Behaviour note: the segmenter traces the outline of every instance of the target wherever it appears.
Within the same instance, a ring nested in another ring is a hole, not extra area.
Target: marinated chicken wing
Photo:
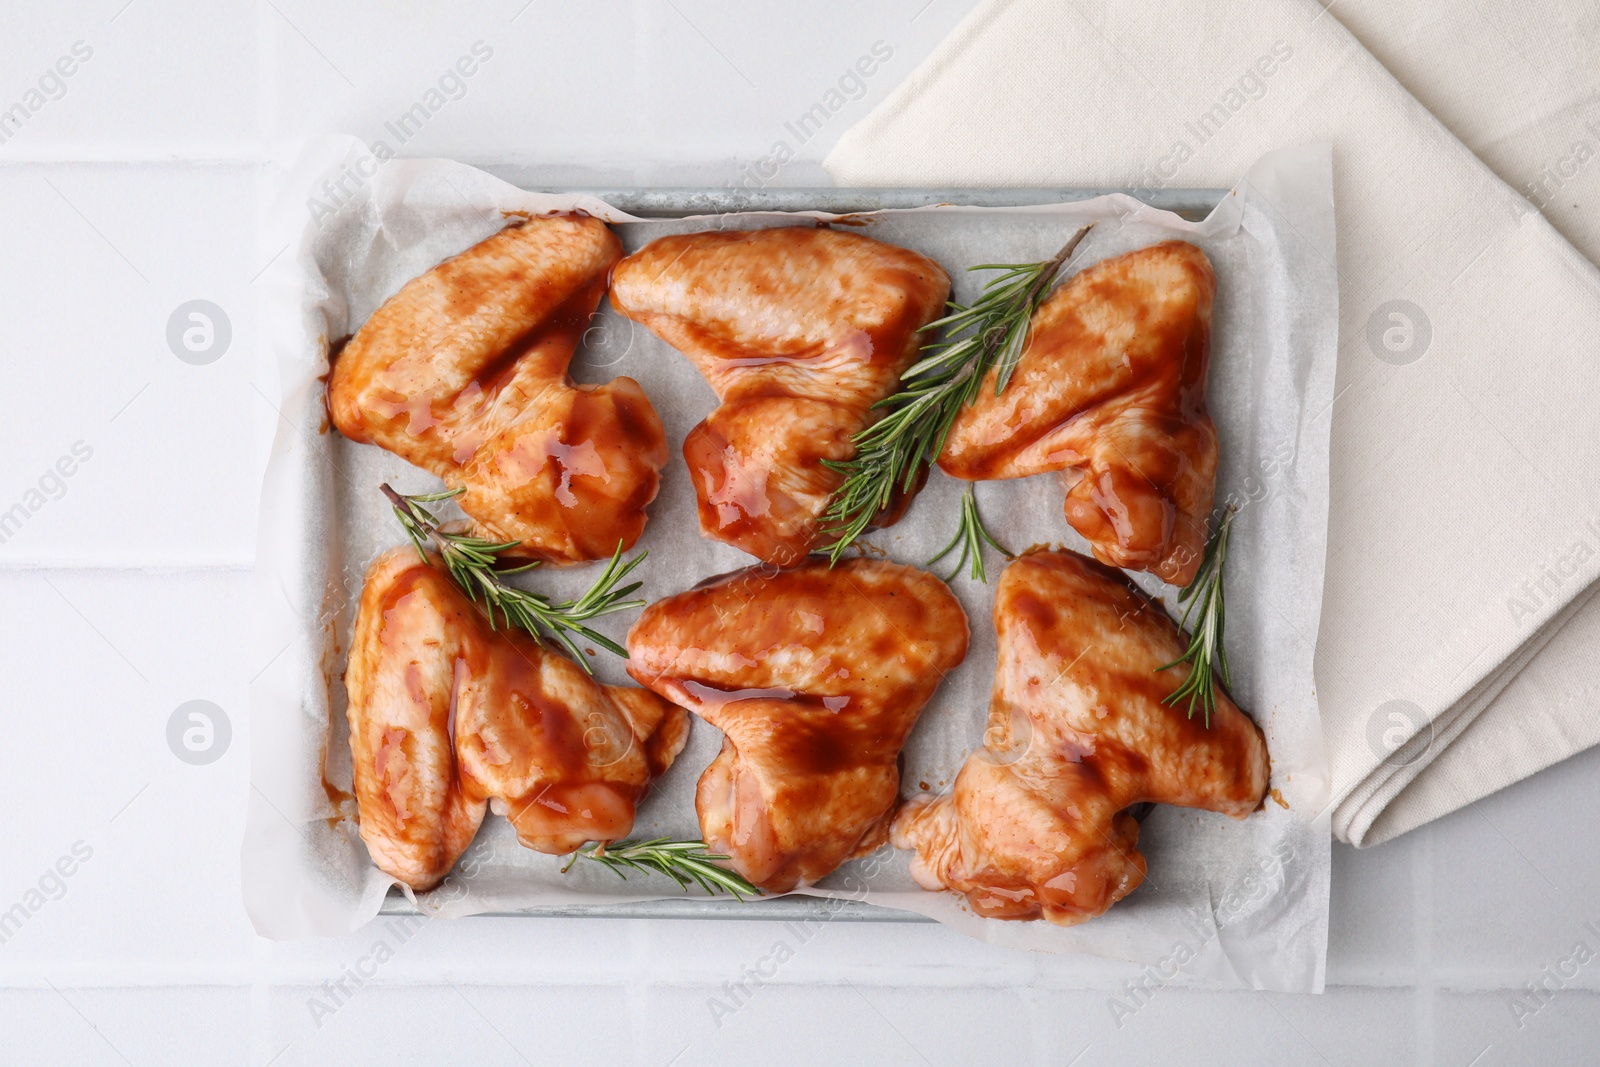
[[[1090,542],[1096,558],[1115,566],[1150,571],[1169,583],[1186,585],[1200,565],[1214,491],[1218,452],[1217,436],[1205,403],[1214,281],[1212,267],[1201,249],[1175,240],[1100,262],[1065,282],[1038,308],[1027,347],[1006,389],[996,397],[992,371],[974,402],[957,416],[938,462],[949,475],[970,481],[1019,477],[1059,470],[1067,487],[1065,510],[1068,523]]]
[[[374,313],[335,359],[327,395],[333,423],[350,440],[378,444],[441,477],[452,487],[466,488],[458,503],[493,540],[521,540],[520,551],[561,563],[604,558],[639,538],[667,456],[662,423],[638,383],[624,376],[602,386],[574,385],[566,369],[605,290],[607,273],[621,256],[620,242],[600,220],[554,216],[512,226],[413,279]]]
[[[856,558],[831,569],[816,559],[790,571],[753,568],[714,580],[648,607],[629,633],[629,674],[675,703],[688,707],[725,734],[722,751],[699,780],[696,803],[704,841],[754,884],[778,893],[822,878],[848,858],[871,851],[885,842],[889,815],[898,795],[900,749],[943,675],[961,662],[967,649],[968,625],[960,605],[939,579],[907,566]]]
[[[1032,553],[1009,565],[999,580],[994,608],[999,654],[984,748],[969,757],[948,796],[915,796],[896,815],[892,837],[896,847],[915,850],[911,873],[924,888],[962,892],[978,915],[1010,919],[1044,918],[1066,926],[1097,916],[1141,884],[1146,859],[1136,850],[1139,823],[1126,809],[1145,800],[1210,810],[1242,818],[1258,807],[1269,782],[1268,754],[1259,728],[1220,690],[1209,725],[1161,702],[1184,679],[1187,665],[1156,672],[1184,652],[1180,632],[1159,606],[1145,598],[1124,576],[1073,552]]]
[[[369,569],[360,600],[346,680],[350,737],[361,833],[377,866],[416,890],[428,889],[446,876],[476,833],[489,799],[512,823],[524,846],[559,855],[590,841],[615,841],[631,829],[636,805],[681,749],[687,737],[687,714],[644,689],[601,685],[566,658],[521,633],[496,632],[432,559],[425,563],[411,546],[385,552]]]
[[[896,390],[901,373],[917,358],[920,328],[941,315],[950,282],[941,266],[920,254],[859,235],[798,226],[745,232],[708,232],[660,238],[621,262],[612,275],[612,305],[686,354],[722,402],[685,440],[684,453],[698,496],[701,531],[781,567],[796,563],[827,536],[818,523],[843,477],[820,463],[854,456],[853,436],[880,417],[871,406]],[[877,521],[886,526],[904,509],[904,501],[896,501]]]

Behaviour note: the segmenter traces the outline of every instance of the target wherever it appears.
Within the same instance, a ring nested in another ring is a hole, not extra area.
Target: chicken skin
[[[688,715],[645,689],[600,685],[574,663],[520,632],[496,632],[432,558],[425,562],[411,546],[383,553],[369,568],[361,595],[346,679],[351,749],[362,836],[377,867],[416,890],[429,889],[445,877],[471,842],[491,801],[512,823],[523,845],[552,855],[569,852],[590,841],[613,841],[629,833],[637,804],[687,741]]]
[[[706,232],[660,238],[622,261],[613,273],[611,299],[616,311],[642,324],[685,354],[710,384],[721,404],[685,438],[684,453],[697,493],[701,531],[780,567],[797,563],[829,535],[819,521],[844,477],[821,464],[855,456],[852,437],[878,419],[871,406],[897,390],[901,373],[914,362],[923,340],[918,330],[941,315],[951,285],[944,269],[918,253],[858,235],[810,226],[742,232]],[[893,522],[909,501],[901,498],[877,518],[880,526]]]
[[[603,222],[588,217],[538,218],[506,229],[412,280],[373,314],[335,359],[327,393],[332,422],[349,439],[386,448],[465,491],[458,501],[483,535],[497,541],[518,540],[520,553],[558,562],[601,559],[638,540],[668,455],[661,421],[638,383],[624,376],[602,386],[574,385],[566,369],[605,291],[607,274],[621,256],[621,244]]]
[[[1215,485],[1219,443],[1205,400],[1215,279],[1207,256],[1191,244],[1172,241],[1102,261],[1063,283],[1035,313],[1027,346],[1006,389],[997,397],[992,370],[974,402],[957,415],[938,463],[949,475],[969,481],[1013,478],[1059,470],[1067,487],[1065,510],[1068,523],[1090,542],[1096,559],[1118,567],[1149,571],[1171,584],[1187,585],[1200,565]]]
[[[1012,562],[998,581],[994,610],[999,652],[984,747],[969,757],[947,796],[918,795],[903,806],[893,823],[893,844],[916,852],[910,871],[924,889],[961,892],[981,917],[1046,920],[1069,926],[1101,914],[1142,882],[1147,864],[1136,848],[1139,824],[1127,807],[1147,800],[1245,817],[1260,805],[1269,781],[1268,753],[1259,728],[1219,690],[1210,725],[1162,702],[1186,677],[1188,664],[1157,673],[1185,650],[1179,631],[1158,604],[1148,600],[1122,574],[1070,551],[1039,551]]]
[[[898,753],[943,675],[963,661],[969,640],[966,616],[948,588],[935,577],[909,567],[858,557],[831,569],[817,558],[791,570],[753,568],[718,578],[648,607],[628,634],[629,674],[664,697],[693,711],[725,734],[722,751],[699,779],[696,804],[704,841],[752,883],[778,893],[819,880],[845,860],[883,845],[899,786]]]

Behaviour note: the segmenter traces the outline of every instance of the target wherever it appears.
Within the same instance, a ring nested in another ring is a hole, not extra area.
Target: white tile
[[[1360,850],[1336,842],[1333,847],[1327,982],[1331,984],[1396,984],[1415,980],[1415,886],[1419,837],[1410,835],[1376,848]],[[1428,875],[1424,870],[1423,881],[1427,885]]]
[[[125,1059],[116,1046],[97,1029],[91,1017],[81,1014],[80,995],[71,990],[60,993],[45,989],[8,989],[0,999],[0,1032],[5,1035],[5,1056],[8,1064],[48,1067],[67,1062],[93,1067],[101,1065],[125,1065]]]
[[[266,1039],[278,1065],[361,1063],[521,1065],[534,1064],[595,1065],[629,1063],[630,1021],[625,995],[618,990],[577,987],[506,988],[457,983],[426,986],[347,985],[345,992],[314,987],[284,987],[271,990],[270,1032]]]
[[[419,4],[399,6],[370,1],[330,6],[302,0],[277,0],[271,23],[273,92],[276,105],[274,134],[281,139],[332,131],[354,133],[370,143],[380,140],[412,157],[444,154],[466,159],[518,150],[558,157],[584,156],[594,143],[634,136],[643,127],[638,112],[607,105],[606,93],[629,68],[635,49],[626,5],[608,3],[575,7],[537,3],[512,22],[522,0],[482,5],[469,11]],[[418,104],[413,123],[398,126],[400,118]],[[604,124],[593,121],[602,108],[607,113]],[[384,127],[395,121],[399,135]]]
[[[173,1065],[204,1064],[225,1067],[252,1063],[248,1041],[249,993],[245,988],[195,987],[82,989],[64,986],[8,990],[0,998],[0,1054],[8,1067],[73,1065]]]
[[[279,140],[328,131],[350,132],[410,155],[446,155],[476,163],[528,163],[549,167],[554,180],[580,181],[587,172],[621,183],[674,181],[720,183],[741,177],[740,165],[770,155],[780,140],[800,160],[819,162],[838,135],[888,93],[974,4],[972,0],[928,5],[921,1],[863,6],[836,0],[787,13],[780,33],[762,12],[717,0],[610,2],[576,6],[509,0],[463,13],[450,9],[365,2],[340,5],[280,0],[270,22],[274,135]],[[421,102],[428,110],[425,123],[398,136],[386,126]],[[819,103],[830,109],[825,120],[796,134],[784,126]],[[468,78],[451,79],[450,69],[476,46],[488,55]],[[802,171],[810,182],[832,183],[814,168]],[[870,76],[846,75],[865,57]],[[760,179],[768,184],[794,177],[776,173]],[[444,77],[441,96],[426,98]]]
[[[1600,768],[1600,749],[1591,749],[1421,829],[1432,839],[1433,963],[1449,980],[1477,986],[1519,986],[1545,965],[1568,954],[1578,939],[1600,952],[1600,902],[1594,893],[1600,866],[1591,831],[1600,817],[1600,799],[1592,785]],[[1581,979],[1590,988],[1600,988],[1600,972]]]
[[[399,984],[428,984],[447,976],[453,980],[512,985],[588,984],[599,985],[646,980],[651,967],[638,949],[644,923],[632,920],[475,917],[455,920],[383,917],[346,936],[260,943],[257,977],[275,984],[318,984],[334,978],[371,952],[380,939],[391,947],[392,957],[383,966],[384,981]]]
[[[788,983],[830,983],[847,979],[874,985],[907,984],[921,986],[933,984],[985,985],[1006,981],[1019,984],[1031,981],[1037,976],[1036,954],[991,946],[936,925],[835,922],[800,925],[777,923],[695,923],[649,924],[644,933],[644,957],[671,961],[685,980],[716,985],[739,978],[746,968],[755,969],[766,959],[784,956],[783,977]],[[671,982],[672,975],[660,967],[651,975],[656,981]]]
[[[779,142],[800,159],[820,159],[845,127],[858,120],[915,66],[924,50],[918,24],[908,22],[918,5],[867,10],[838,2],[810,5],[779,34],[755,9],[721,0],[684,0],[678,4],[643,4],[639,16],[654,43],[647,58],[653,91],[649,95],[653,156],[674,159],[724,155],[747,162],[773,153]],[[820,103],[823,107],[804,128],[797,125],[801,116]],[[859,59],[873,72],[868,77],[853,69]]]
[[[1321,996],[1250,993],[1219,993],[1160,988],[1131,1014],[1120,1012],[1112,1023],[1107,994],[1074,993],[1048,1021],[1055,1031],[1055,1062],[1067,1062],[1082,1051],[1081,1067],[1135,1063],[1217,1064],[1232,1067],[1360,1063],[1404,1064],[1418,1062],[1415,1054],[1413,1000],[1411,991],[1332,987]],[[1122,994],[1120,1000],[1132,1004],[1135,998]]]
[[[0,947],[0,980],[112,983],[248,980],[254,938],[240,903],[238,849],[242,834],[249,759],[246,684],[255,669],[236,653],[246,617],[246,575],[28,571],[0,573],[0,594],[9,609],[0,619],[0,671],[10,680],[3,718],[8,759],[0,784],[0,810],[14,813],[0,857],[0,912],[22,902],[29,913]],[[217,761],[198,767],[181,761],[168,746],[168,721],[179,706],[197,698],[215,703],[231,725],[231,739]]]
[[[1513,1009],[1516,1004],[1532,1005],[1532,1001],[1511,991],[1488,993],[1440,993],[1434,1018],[1434,1062],[1468,1064],[1472,1067],[1501,1067],[1505,1065],[1536,1064],[1560,1067],[1595,1064],[1600,1042],[1600,995],[1590,992],[1567,990],[1557,992],[1534,1010],[1519,1012]]]
[[[247,564],[253,559],[256,505],[273,410],[256,390],[254,278],[270,254],[256,249],[255,222],[259,167],[145,165],[0,165],[0,192],[11,220],[0,260],[0,312],[9,333],[2,365],[10,402],[0,430],[0,451],[8,457],[0,476],[0,566],[50,564],[104,566]],[[183,362],[168,345],[168,323],[180,305],[199,298],[216,303],[232,326],[229,347],[207,366]]]
[[[1417,1048],[1417,1022],[1424,994],[1410,988],[1368,988],[1331,985],[1323,996],[1263,993],[1230,998],[1236,1000],[1253,999],[1268,1010],[1263,1017],[1269,1027],[1278,1019],[1296,1033],[1294,1061],[1324,1064],[1382,1064],[1427,1063]],[[1248,1048],[1253,1028],[1239,1028],[1239,1038]],[[1316,1051],[1315,1057],[1305,1055],[1308,1049]],[[1197,1000],[1210,996],[1202,993]]]
[[[778,1067],[847,1062],[899,1067],[924,1067],[981,1063],[1032,1062],[1026,1018],[1013,997],[1001,991],[917,992],[913,995],[861,986],[796,986],[769,983],[737,999],[721,988],[656,988],[641,993],[636,1028],[642,1046],[630,1062],[641,1064],[771,1064]],[[973,1020],[986,1016],[1010,1030],[986,1031],[988,1051],[973,1055]],[[943,1014],[936,1033],[927,1027],[930,1014]],[[951,1035],[964,1028],[969,1033],[952,1046]]]
[[[0,68],[8,72],[0,97],[0,111],[22,101],[32,110],[20,130],[0,145],[0,162],[28,159],[235,159],[259,152],[257,77],[257,12],[254,4],[177,4],[136,0],[68,0],[49,4],[17,5],[7,13],[6,32],[0,39]]]

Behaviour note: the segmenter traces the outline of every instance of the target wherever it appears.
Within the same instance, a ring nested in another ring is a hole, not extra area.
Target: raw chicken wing
[[[949,475],[969,481],[1018,477],[1059,470],[1067,487],[1065,510],[1068,523],[1089,541],[1097,559],[1115,566],[1148,571],[1173,584],[1187,585],[1200,565],[1214,491],[1218,452],[1217,435],[1205,403],[1215,276],[1205,253],[1191,244],[1172,241],[1102,261],[1063,283],[1034,314],[1029,342],[1006,389],[997,398],[993,371],[981,386],[977,399],[957,416],[938,462]]]
[[[560,855],[591,841],[613,841],[629,833],[637,804],[680,751],[687,737],[688,715],[645,689],[601,685],[568,659],[519,632],[495,632],[432,558],[426,563],[412,547],[399,547],[380,556],[368,570],[359,605],[346,681],[351,745],[361,833],[377,866],[416,890],[427,889],[442,880],[471,842],[490,799],[510,820],[524,846]]]
[[[1068,926],[1101,914],[1144,880],[1146,861],[1136,848],[1139,826],[1128,806],[1149,801],[1210,810],[1241,818],[1259,807],[1268,784],[1268,755],[1260,730],[1219,690],[1210,725],[1162,702],[1187,676],[1188,664],[1157,673],[1185,650],[1179,631],[1159,606],[1145,598],[1123,575],[1075,553],[1040,551],[1010,563],[999,580],[994,608],[999,653],[984,747],[968,758],[949,795],[920,795],[907,802],[893,822],[893,844],[916,852],[910,871],[922,887],[962,892],[977,915],[1009,919],[1043,918]]]
[[[916,331],[942,314],[950,279],[937,263],[917,253],[855,234],[814,227],[789,227],[746,232],[707,232],[659,238],[619,263],[613,275],[611,299],[617,311],[643,324],[690,358],[722,403],[685,438],[684,453],[698,496],[701,531],[781,567],[795,564],[829,535],[818,523],[843,477],[820,463],[855,456],[852,437],[880,417],[871,405],[894,392],[925,339]],[[893,522],[908,501],[898,500],[877,520],[881,526]]]
[[[602,386],[575,385],[566,374],[568,365],[605,290],[607,273],[622,255],[619,241],[597,218],[563,216],[537,219],[509,227],[407,283],[372,315],[335,359],[327,397],[333,422],[348,439],[380,445],[466,491],[458,502],[487,538],[522,541],[518,551],[561,563],[604,558],[638,540],[667,455],[662,423],[638,383],[624,376]]]
[[[629,633],[629,674],[658,693],[694,711],[725,734],[722,751],[699,780],[696,803],[704,841],[754,884],[777,893],[819,880],[847,859],[884,844],[899,785],[898,756],[908,734],[942,678],[964,659],[968,638],[967,620],[958,602],[939,579],[907,566],[856,558],[832,568],[814,559],[793,570],[754,568],[711,581],[648,607]]]

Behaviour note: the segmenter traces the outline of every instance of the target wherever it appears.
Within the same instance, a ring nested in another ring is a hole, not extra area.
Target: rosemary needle
[[[1225,612],[1223,574],[1231,525],[1237,508],[1230,503],[1208,540],[1201,564],[1192,580],[1179,594],[1179,604],[1186,604],[1179,628],[1187,630],[1191,614],[1196,619],[1185,654],[1157,670],[1164,671],[1186,661],[1192,666],[1188,678],[1163,701],[1173,706],[1187,699],[1188,717],[1192,719],[1198,703],[1208,729],[1216,705],[1214,675],[1219,673],[1224,687],[1230,684],[1229,670],[1224,642]]]
[[[520,541],[495,542],[466,534],[442,532],[437,518],[422,505],[459,496],[463,489],[405,497],[386,484],[381,487],[393,506],[394,513],[419,552],[426,558],[429,544],[435,548],[457,586],[484,609],[492,628],[513,624],[542,641],[559,643],[586,672],[593,672],[574,635],[627,659],[627,649],[584,624],[589,620],[617,611],[643,606],[643,600],[626,600],[642,583],[616,587],[647,555],[643,552],[624,563],[621,542],[602,574],[582,597],[554,604],[544,597],[505,583],[504,577],[538,567],[539,560],[506,569],[497,565],[501,554],[517,546]]]
[[[945,580],[951,581],[971,558],[970,578],[987,583],[987,578],[982,556],[983,545],[987,544],[1008,557],[1012,555],[984,526],[978,511],[975,493],[975,483],[969,482],[962,498],[958,530],[949,543],[936,555],[929,559],[925,565],[930,567],[960,547],[960,554],[955,566]]]
[[[924,345],[922,358],[901,375],[901,389],[873,406],[888,411],[882,419],[853,437],[858,454],[845,461],[823,460],[823,465],[846,476],[821,519],[834,541],[823,549],[835,564],[849,545],[862,535],[897,492],[909,492],[940,452],[957,413],[974,399],[988,370],[996,370],[996,395],[1004,390],[1024,352],[1033,313],[1044,300],[1057,274],[1091,227],[1085,226],[1049,261],[1026,264],[984,264],[969,270],[1001,272],[989,281],[977,301],[970,306],[948,303],[948,315],[921,328],[925,331],[945,330],[944,337]]]
[[[763,892],[737,873],[711,862],[730,858],[725,855],[710,853],[702,841],[674,841],[664,837],[643,841],[624,840],[607,845],[592,843],[574,852],[562,871],[566,872],[580,859],[592,860],[606,866],[624,880],[628,869],[666,874],[685,890],[694,882],[711,895],[721,888],[743,903],[747,896],[759,896]]]
[[[571,635],[576,634],[627,659],[626,649],[583,624],[600,615],[643,605],[643,601],[623,599],[641,586],[638,582],[617,589],[616,584],[645,558],[645,552],[624,563],[621,543],[600,577],[581,598],[556,604],[541,596],[504,584],[502,577],[534,568],[538,561],[511,568],[497,568],[498,555],[518,545],[517,540],[498,543],[470,535],[442,532],[437,518],[422,505],[456,497],[462,490],[404,496],[385,483],[381,488],[410,539],[425,558],[430,544],[437,550],[453,580],[472,599],[484,607],[492,627],[512,623],[538,638],[558,641],[585,670],[593,673]],[[627,869],[663,872],[685,889],[694,882],[711,894],[722,888],[741,901],[762,891],[735,872],[714,864],[729,857],[708,852],[702,842],[659,838],[646,841],[622,841],[611,844],[591,843],[573,853],[563,872],[581,858],[601,863],[625,879]]]

